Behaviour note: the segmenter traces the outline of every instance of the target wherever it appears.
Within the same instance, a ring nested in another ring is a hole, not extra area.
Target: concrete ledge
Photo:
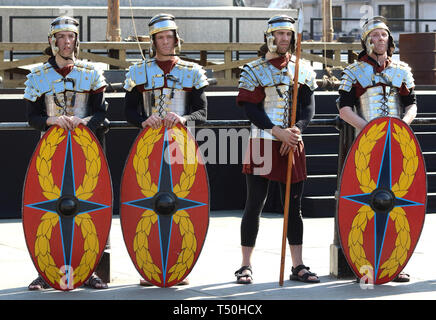
[[[263,42],[263,33],[266,28],[266,21],[272,16],[278,14],[287,14],[296,18],[298,12],[293,9],[278,9],[238,7],[136,7],[133,10],[134,21],[138,35],[148,35],[148,20],[156,14],[164,12],[172,14],[176,17],[180,35],[187,42]],[[42,6],[37,7],[21,6],[22,7],[0,6],[2,28],[0,41],[19,42],[46,41],[49,23],[56,17],[60,15],[68,15],[76,17],[81,22],[81,41],[102,41],[106,40],[107,16],[107,7],[84,7],[60,6],[55,8]],[[135,34],[132,20],[130,7],[120,7],[120,13],[121,35],[123,39]]]

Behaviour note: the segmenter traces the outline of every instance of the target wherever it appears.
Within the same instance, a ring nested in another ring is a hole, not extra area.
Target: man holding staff
[[[260,49],[260,58],[244,66],[239,81],[238,105],[243,107],[251,123],[251,135],[242,172],[246,175],[247,191],[246,205],[241,223],[241,235],[242,259],[241,268],[234,273],[239,284],[249,284],[253,282],[251,259],[258,233],[260,216],[266,200],[270,181],[280,182],[281,199],[284,204],[289,152],[293,153],[289,219],[287,226],[287,236],[292,259],[292,273],[289,279],[316,284],[320,280],[315,273],[310,272],[308,267],[303,264],[302,254],[303,222],[301,214],[301,203],[304,181],[307,177],[304,145],[302,139],[302,134],[314,115],[315,105],[313,91],[316,87],[315,72],[307,63],[300,63],[298,77],[298,96],[295,125],[290,126],[291,118],[290,106],[292,102],[292,90],[294,83],[294,72],[296,64],[293,54],[295,50],[296,38],[294,19],[285,15],[271,17],[268,22],[268,27],[265,33],[265,43]]]

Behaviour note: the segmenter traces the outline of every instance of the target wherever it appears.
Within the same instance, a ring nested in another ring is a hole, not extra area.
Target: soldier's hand
[[[175,126],[178,123],[184,124],[186,119],[173,112],[168,112],[163,120],[164,126],[168,127],[166,128],[171,128]]]
[[[56,125],[60,127],[65,130],[73,130],[73,125],[68,116],[63,115],[61,116],[54,116],[47,118],[46,122],[48,126]]]
[[[162,123],[162,119],[159,117],[155,115],[151,115],[151,116],[147,118],[148,119],[141,123],[143,128],[147,127],[147,126],[152,128],[153,129],[158,129],[161,127]]]
[[[87,121],[84,119],[80,118],[76,116],[70,116],[69,119],[72,126],[72,130],[79,126],[80,124],[87,125]]]
[[[280,149],[280,154],[281,156],[285,156],[288,155],[289,151],[292,150],[292,147],[283,142],[282,143]]]
[[[296,147],[298,143],[301,139],[301,135],[299,129],[295,127],[291,128],[286,128],[284,129],[278,126],[274,126],[272,129],[272,134],[286,145],[292,149],[295,150]]]

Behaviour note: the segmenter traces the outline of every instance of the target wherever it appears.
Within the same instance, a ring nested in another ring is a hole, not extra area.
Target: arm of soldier
[[[207,121],[207,110],[208,104],[206,95],[204,87],[199,89],[193,88],[190,95],[190,108],[191,112],[183,117],[188,121],[194,121],[200,123]]]
[[[403,107],[404,105],[404,115],[402,120],[408,124],[409,126],[416,117],[417,113],[416,95],[414,89],[415,88],[407,89],[406,88],[404,84],[400,89],[400,100]]]
[[[302,141],[302,132],[306,129],[313,117],[315,112],[315,98],[313,94],[313,90],[306,84],[299,86],[298,93],[298,107],[297,111],[299,116],[298,115],[298,120],[290,129],[292,136],[290,140],[291,145],[282,142],[281,151],[281,155],[287,154],[291,149],[295,151],[296,148],[299,141]]]
[[[28,123],[32,127],[40,131],[44,131],[48,130],[51,125],[57,125],[65,130],[71,130],[72,126],[70,121],[67,116],[63,116],[57,117],[53,116],[49,117],[45,112],[44,97],[42,97],[33,102],[26,99]]]
[[[149,117],[139,111],[139,110],[143,110],[143,96],[136,86],[133,90],[126,92],[125,99],[124,109],[127,122],[128,122],[136,127],[140,128],[144,128],[148,126],[152,127],[157,129],[161,124],[161,119],[153,115]]]
[[[106,117],[107,110],[108,104],[105,99],[105,86],[95,92],[91,92],[88,103],[90,108],[90,116],[82,119],[82,118],[75,117],[71,118],[74,127],[77,127],[81,123],[88,126],[88,128],[94,132],[101,126],[104,121]]]
[[[340,109],[340,118],[360,131],[361,130],[366,126],[367,122],[367,121],[362,118],[356,113],[353,111],[352,107],[346,106],[345,106]]]
[[[415,104],[411,104],[405,108],[405,112],[402,120],[408,124],[409,126],[416,117],[417,113],[417,105]]]
[[[245,102],[240,103],[243,107],[246,115],[249,120],[257,127],[261,129],[271,130],[271,133],[278,139],[283,142],[280,149],[280,155],[286,155],[291,149],[295,148],[298,142],[298,135],[293,129],[289,128],[283,128],[277,125],[273,124],[263,108],[258,104],[243,101]]]
[[[70,120],[71,117],[64,115],[60,116],[53,116],[47,117],[46,122],[47,127],[51,126],[56,125],[64,129],[65,130],[73,130],[75,127],[71,119]]]
[[[47,121],[49,117],[48,117],[44,111],[45,110],[44,103],[44,98],[42,97],[35,101],[31,101],[26,99],[27,115],[28,122],[31,127],[37,130],[42,131],[46,131],[50,125]]]
[[[250,69],[248,65],[245,65],[241,73],[239,81],[239,90],[237,98],[237,105],[243,106],[248,119],[258,127],[262,129],[271,129],[271,133],[282,142],[280,153],[281,155],[285,155],[290,151],[293,146],[295,147],[298,141],[295,137],[290,128],[284,129],[281,127],[273,124],[263,109],[260,105],[265,97],[264,89],[259,84],[256,78]]]
[[[315,98],[312,90],[306,85],[302,85],[299,89],[298,95],[299,115],[299,120],[295,123],[295,127],[299,129],[300,135],[306,129],[313,117],[315,113]]]
[[[195,123],[201,123],[206,121],[207,117],[207,100],[206,95],[203,88],[197,89],[195,87],[189,92],[188,99],[188,103],[189,113],[184,115],[179,115],[173,112],[168,112],[163,120],[165,126],[171,128],[178,123],[185,125],[189,121],[195,121]]]
[[[354,88],[350,91],[339,90],[339,106],[338,104],[340,118],[360,131],[364,128],[367,123],[368,122],[361,117],[352,109],[355,104],[355,97]]]

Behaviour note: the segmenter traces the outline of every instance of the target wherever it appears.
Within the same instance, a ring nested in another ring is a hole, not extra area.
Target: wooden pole
[[[120,17],[120,13],[119,0],[108,0],[107,28],[106,39],[107,41],[116,42],[120,42],[121,40]]]
[[[113,42],[120,42],[121,40],[120,17],[120,13],[119,0],[108,0],[107,24],[106,40]],[[108,58],[120,59],[120,50],[108,50]],[[120,68],[110,65],[110,69],[118,69]]]
[[[332,7],[331,0],[323,0],[322,4],[323,20],[323,41],[326,42],[332,42],[334,33],[333,26],[332,11]]]
[[[292,178],[293,155],[293,151],[291,150],[288,155],[287,173],[286,180],[285,205],[284,203],[284,218],[282,240],[281,261],[280,268],[280,272],[279,285],[283,287],[284,272],[286,252],[286,246],[287,232],[290,203],[291,177]],[[292,106],[290,112],[291,116],[290,127],[294,127],[296,120],[296,111],[297,105],[298,85],[299,63],[301,52],[301,46],[303,19],[302,10],[300,7],[298,22],[299,26],[297,36],[296,53],[296,57],[294,74],[293,83],[292,102]]]

